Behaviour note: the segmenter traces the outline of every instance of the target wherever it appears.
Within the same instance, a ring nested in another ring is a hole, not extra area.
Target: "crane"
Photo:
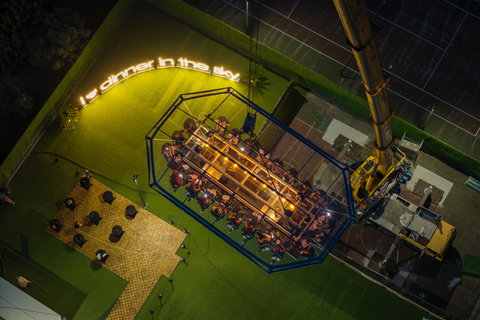
[[[397,237],[385,258],[379,265],[384,267],[395,247],[401,239],[412,248],[441,261],[456,235],[455,227],[442,220],[440,215],[433,212],[423,206],[427,197],[432,193],[432,185],[425,192],[425,196],[417,207],[395,194],[387,196],[391,188],[409,169],[410,165],[404,153],[394,147],[391,121],[393,114],[389,107],[386,87],[389,78],[383,71],[375,39],[363,0],[333,0],[341,20],[347,36],[347,43],[351,48],[359,69],[362,79],[362,85],[367,97],[371,114],[371,119],[375,132],[374,149],[371,156],[358,167],[351,175],[351,181],[353,197],[359,204],[356,209],[359,217],[369,217],[369,223],[375,224],[387,234]]]
[[[406,157],[402,152],[393,147],[394,140],[392,132],[391,121],[393,114],[389,107],[386,86],[390,78],[383,72],[378,50],[363,0],[334,0],[335,5],[338,12],[347,36],[347,42],[352,50],[362,78],[362,87],[367,96],[375,133],[374,149],[370,157],[351,174],[351,181],[354,200],[360,202],[371,195],[399,170]]]

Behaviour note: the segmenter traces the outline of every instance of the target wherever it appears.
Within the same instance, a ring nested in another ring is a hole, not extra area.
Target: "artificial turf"
[[[135,319],[413,319],[420,319],[428,314],[403,300],[332,258],[328,258],[322,265],[268,275],[229,246],[159,195],[148,189],[145,135],[179,94],[230,86],[245,92],[241,84],[194,71],[174,68],[162,70],[153,70],[134,76],[111,89],[81,111],[80,120],[73,131],[62,131],[58,125],[51,126],[11,183],[12,197],[16,202],[15,206],[2,206],[0,218],[0,238],[20,251],[22,247],[20,233],[30,236],[29,248],[30,258],[88,295],[73,319],[104,319],[128,283],[104,268],[98,269],[91,260],[60,242],[43,231],[79,179],[74,169],[63,162],[54,162],[56,154],[81,170],[88,168],[92,170],[95,179],[128,198],[140,203],[131,177],[136,173],[150,212],[165,220],[173,219],[181,229],[187,227],[190,231],[186,244],[191,253],[174,271],[172,284],[161,278]],[[119,30],[112,38],[73,95],[72,100],[87,92],[109,75],[142,60],[139,52],[146,49],[148,58],[161,50],[152,43],[179,51],[195,53],[195,59],[199,60],[213,56],[233,66],[247,64],[246,60],[166,16],[143,2],[139,2]],[[271,85],[265,97],[255,102],[270,112],[288,85],[286,81],[269,73]],[[126,46],[139,33],[144,42]],[[157,297],[160,292],[165,296],[162,308]],[[185,257],[185,249],[179,249],[178,254]],[[155,311],[153,316],[148,312],[152,307]],[[239,110],[231,110],[232,116]]]

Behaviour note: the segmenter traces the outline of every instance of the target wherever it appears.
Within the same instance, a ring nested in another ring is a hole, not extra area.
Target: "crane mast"
[[[389,78],[383,72],[378,50],[363,0],[333,0],[341,20],[347,36],[347,42],[351,48],[358,66],[362,79],[362,86],[367,96],[375,133],[374,149],[372,154],[351,176],[352,187],[354,199],[359,202],[369,196],[379,188],[382,184],[395,170],[397,164],[406,157],[392,150],[393,142],[391,119],[393,114],[389,107],[386,88]]]

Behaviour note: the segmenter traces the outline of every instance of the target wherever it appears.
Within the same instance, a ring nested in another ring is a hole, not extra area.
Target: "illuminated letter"
[[[95,89],[92,91],[87,95],[86,96],[87,99],[90,100],[94,99],[96,97],[97,93],[97,89]]]
[[[131,69],[133,73],[130,75],[134,75],[136,72],[136,70],[134,66],[133,66],[129,67],[130,68],[124,70],[125,77],[129,77],[130,76],[129,72]]]
[[[232,75],[234,74],[229,70],[228,70],[224,72],[225,76],[231,80],[232,80],[236,81],[236,77],[237,79],[240,75],[238,72],[236,75]]]
[[[148,62],[148,66],[150,70],[151,69],[153,68],[152,64],[154,63],[154,60],[152,60]]]
[[[185,67],[184,61],[186,61],[186,59],[181,58],[177,60],[181,63],[181,67]]]
[[[209,66],[203,63],[199,62],[196,64],[196,68],[202,71],[209,71]]]
[[[171,66],[175,66],[174,60],[172,59],[166,59],[164,60],[163,61],[163,65],[166,66],[166,62],[170,62],[171,64]]]
[[[104,91],[108,90],[113,84],[112,77],[109,77],[107,81],[103,83],[100,87],[101,90]],[[87,97],[88,99],[88,96]]]
[[[175,63],[173,59],[163,59],[160,57],[159,56],[159,61],[158,68],[169,67],[174,67],[175,65]],[[169,65],[165,64],[168,63],[169,63]]]
[[[149,65],[146,63],[141,63],[137,65],[136,68],[137,71],[142,71],[148,69]]]
[[[224,70],[223,72],[223,67],[214,67],[213,73],[217,75],[222,75],[223,77]]]
[[[84,105],[85,107],[86,103],[83,97],[80,97],[80,100],[82,104],[83,107]]]
[[[118,77],[121,76],[122,76],[123,79],[122,80],[125,78],[125,74],[123,71],[114,76],[113,74],[111,77],[113,81],[113,84],[116,84],[118,81]]]
[[[185,67],[189,68],[189,64],[192,64],[192,67],[190,68],[196,68],[196,63],[193,61],[188,61],[186,57],[184,60],[185,64]]]
[[[240,74],[238,73],[234,75],[232,74],[231,80],[236,81],[238,82],[239,80]]]

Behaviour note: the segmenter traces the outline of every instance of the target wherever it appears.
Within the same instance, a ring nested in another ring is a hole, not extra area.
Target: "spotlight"
[[[180,261],[185,263],[187,266],[188,268],[188,265],[185,258],[183,257],[181,257]],[[173,288],[173,283],[172,286]]]
[[[183,232],[187,234],[189,233],[189,230],[185,228],[184,228]]]
[[[160,294],[159,293],[158,298],[160,301],[161,307],[163,308],[162,298],[162,294]]]
[[[173,221],[170,219],[168,223],[171,225],[172,223],[173,225]]]
[[[150,309],[150,313],[153,314],[154,313],[154,309]]]
[[[181,248],[185,249],[187,247],[185,246],[187,245],[183,244],[182,243]]]
[[[174,281],[173,280],[170,276],[168,279],[168,280],[170,283]]]

